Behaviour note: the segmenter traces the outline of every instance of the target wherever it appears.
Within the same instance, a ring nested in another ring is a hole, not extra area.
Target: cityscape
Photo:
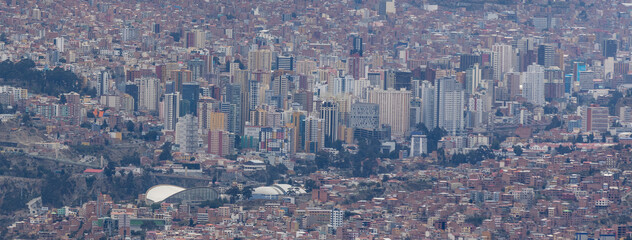
[[[442,239],[453,240],[632,240],[632,1],[624,0],[130,0],[4,0],[0,2],[0,239],[169,240],[253,239],[388,240]]]

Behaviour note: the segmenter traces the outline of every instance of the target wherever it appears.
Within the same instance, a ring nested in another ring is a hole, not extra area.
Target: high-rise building
[[[422,156],[423,154],[427,154],[427,140],[428,142],[426,135],[420,132],[413,132],[412,134],[411,132],[410,151],[410,156]]]
[[[234,119],[234,125],[231,125],[228,130],[239,135],[243,135],[243,125],[241,116],[242,112],[242,97],[241,86],[238,84],[230,84],[226,86],[226,102],[234,106],[234,116],[229,117],[231,118],[230,122],[233,123],[233,117]]]
[[[465,71],[468,69],[469,69],[475,65],[473,64],[478,64],[480,65],[482,63],[480,55],[470,54],[462,54],[464,55],[460,55],[460,62],[459,71]]]
[[[165,94],[164,101],[164,130],[170,131],[175,130],[179,115],[180,109],[180,99],[181,97],[179,92],[175,92],[177,93]]]
[[[290,56],[277,56],[276,61],[276,68],[277,70],[281,70],[294,71],[294,57]]]
[[[563,98],[565,89],[564,82],[564,78],[562,70],[557,67],[558,66],[555,66],[545,69],[545,99],[550,99]]]
[[[180,148],[180,152],[193,153],[197,150],[198,146],[198,122],[197,117],[190,114],[180,117],[176,125],[176,143]]]
[[[78,124],[82,122],[84,114],[82,114],[82,109],[83,109],[80,96],[78,93],[74,92],[69,92],[71,93],[64,93],[63,95],[65,96],[66,100],[67,112],[67,116],[69,119],[71,124]]]
[[[348,74],[352,76],[356,80],[365,77],[365,69],[364,58],[359,55],[361,54],[357,53],[353,53],[347,60],[348,64],[347,68],[348,70]]]
[[[198,128],[202,130],[202,132],[207,132],[210,128],[210,123],[211,113],[214,112],[213,105],[216,101],[213,99],[209,97],[202,97],[198,102],[197,108],[198,118]]]
[[[545,45],[539,45],[538,50],[538,55],[537,60],[538,58],[538,64],[547,68],[555,65],[555,49],[553,45],[547,44],[543,44]]]
[[[545,88],[544,67],[540,65],[531,65],[527,68],[527,72],[522,74],[523,96],[528,101],[536,105],[545,105]]]
[[[361,58],[363,55],[363,41],[362,37],[355,35],[352,38],[352,48],[350,52],[350,55],[352,55],[356,53],[358,53]]]
[[[578,75],[579,77],[579,84],[580,90],[587,90],[594,89],[594,84],[595,86],[594,80],[596,77],[596,76],[595,72],[591,71],[579,71]]]
[[[411,92],[404,89],[397,90],[391,89],[384,90],[376,89],[369,92],[369,103],[379,104],[379,116],[380,124],[387,124],[391,126],[392,132],[394,135],[403,136],[408,131],[410,126],[409,122],[410,118],[409,114],[410,108],[410,102]]]
[[[585,108],[582,113],[582,131],[587,132],[599,132],[604,133],[608,131],[609,123],[608,117],[609,115],[609,111],[608,107],[601,107],[591,106]]]
[[[192,71],[191,71],[187,69],[178,69],[180,70],[176,70],[170,71],[170,78],[175,84],[175,91],[182,91],[182,87],[183,83],[190,82],[192,82],[193,78],[192,77]]]
[[[320,118],[324,120],[324,126],[323,128],[324,132],[324,136],[325,146],[331,146],[338,138],[339,117],[339,113],[338,104],[335,102],[324,102],[320,108]]]
[[[224,156],[231,155],[233,151],[234,143],[234,135],[231,134],[225,131],[218,130],[208,131],[208,144],[207,153],[208,153],[220,156]]]
[[[364,129],[370,130],[379,128],[380,123],[379,122],[379,104],[373,103],[355,103],[351,105],[351,109],[349,121],[349,128]]]
[[[513,48],[509,45],[501,44],[497,44],[492,46],[492,58],[493,76],[495,80],[502,80],[505,73],[512,71],[513,61]]]
[[[605,41],[604,39],[602,46],[602,50],[603,56],[607,58],[610,57],[616,58],[616,56],[618,45],[618,41],[615,39],[606,39]]]
[[[194,30],[185,33],[185,47],[190,48],[204,48],[206,43],[206,33],[202,30],[198,29],[194,29]]]
[[[272,68],[272,52],[268,49],[259,49],[261,50],[256,50],[248,52],[248,69],[252,72],[259,71],[266,72],[270,72]]]
[[[120,30],[121,32],[121,38],[123,42],[132,41],[137,39],[138,37],[138,31],[132,26],[126,26]]]
[[[435,122],[434,126],[442,128],[452,135],[456,135],[463,132],[464,126],[464,116],[463,116],[465,96],[461,85],[453,75],[449,77],[444,77],[436,80],[435,87],[435,95],[434,108]]]
[[[482,79],[481,78],[481,70],[478,63],[475,63],[474,65],[466,70],[466,85],[465,83],[466,89],[466,93],[470,95],[474,93],[477,89]]]
[[[109,72],[105,71],[102,71],[98,74],[97,79],[97,95],[99,96],[104,95],[108,95],[109,93],[110,80],[110,76]]]
[[[335,208],[331,211],[330,218],[330,224],[332,228],[336,229],[343,226],[344,215],[344,211],[336,208]]]
[[[187,69],[191,71],[191,77],[192,81],[196,81],[200,78],[204,78],[206,73],[206,63],[201,59],[197,58],[195,59],[189,60],[187,63]]]
[[[127,82],[125,88],[125,93],[130,95],[134,100],[134,106],[133,111],[137,111],[138,110],[139,92],[139,86],[131,82]]]
[[[58,38],[54,38],[53,41],[55,45],[58,52],[63,53],[65,50],[65,39],[62,37],[56,37]]]
[[[158,111],[158,107],[160,95],[160,84],[159,79],[155,78],[147,77],[142,77],[135,80],[137,87],[138,85],[139,95],[139,99],[138,108],[141,110],[150,111]]]
[[[434,105],[435,97],[435,89],[433,85],[428,81],[423,80],[420,85],[420,97],[422,101],[422,116],[421,120],[423,124],[425,124],[427,128],[431,129],[436,127],[434,110],[435,104]]]
[[[507,87],[509,98],[509,100],[514,100],[516,97],[521,95],[521,74],[516,72],[512,72],[505,74],[505,79],[503,80]]]
[[[405,88],[406,90],[411,91],[412,89],[412,84],[411,86],[413,74],[409,71],[396,71],[394,74],[394,89],[401,89]]]
[[[313,116],[309,116],[303,120],[305,124],[304,125],[305,134],[303,135],[305,140],[304,139],[305,146],[304,148],[305,152],[314,153],[318,152],[322,148],[324,147],[323,124],[323,120],[319,118]]]
[[[182,99],[181,107],[180,116],[183,116],[187,114],[192,114],[197,117],[197,103],[199,99],[200,92],[199,83],[195,82],[189,82],[182,85],[181,95]]]

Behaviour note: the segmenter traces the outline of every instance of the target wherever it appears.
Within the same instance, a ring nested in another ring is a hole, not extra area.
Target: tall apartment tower
[[[329,146],[338,139],[339,114],[338,103],[334,102],[325,102],[321,105],[320,112],[320,118],[324,120],[324,128],[323,126],[325,145]]]
[[[602,45],[602,50],[603,56],[607,58],[610,57],[616,58],[617,49],[618,47],[618,43],[616,39],[605,39]]]
[[[530,102],[536,105],[545,105],[545,91],[544,87],[545,83],[544,70],[543,66],[534,64],[527,67],[527,72],[523,72],[521,81],[523,86],[523,96]]]
[[[497,44],[492,46],[492,63],[494,79],[497,80],[502,80],[504,74],[512,70],[513,62],[513,48],[509,45],[501,44]]]
[[[180,147],[180,152],[193,153],[197,151],[198,145],[198,122],[197,117],[190,114],[180,117],[176,125],[176,142]]]
[[[266,49],[259,49],[261,50],[256,50],[248,52],[248,69],[253,72],[256,71],[270,72],[272,68],[272,53],[270,50]]]
[[[538,50],[538,56],[537,58],[538,64],[543,66],[546,68],[550,67],[555,65],[555,49],[553,45],[547,44],[543,44],[545,45],[539,45]]]
[[[464,108],[465,95],[461,85],[454,76],[437,79],[435,83],[434,109],[435,113],[435,122],[434,126],[445,129],[449,133],[452,135],[456,135],[464,131],[464,118],[463,114]]]
[[[467,69],[466,74],[466,93],[471,95],[475,92],[481,82],[482,73],[478,63],[475,63],[472,67]]]
[[[379,116],[380,124],[387,124],[391,126],[393,135],[404,136],[409,129],[410,125],[409,123],[410,117],[410,104],[411,92],[403,89],[399,90],[391,89],[384,90],[376,89],[369,92],[369,102],[374,103],[379,105]]]
[[[159,100],[160,94],[160,80],[156,78],[146,77],[142,77],[134,80],[138,87],[139,95],[139,101],[138,106],[140,110],[153,111],[158,111]]]
[[[164,103],[164,130],[168,130],[171,131],[176,129],[176,124],[178,120],[180,109],[180,92],[174,92],[176,93],[165,94]]]

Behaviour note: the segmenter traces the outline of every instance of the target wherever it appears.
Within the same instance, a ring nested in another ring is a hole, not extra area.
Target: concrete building
[[[394,135],[403,136],[408,131],[410,126],[409,122],[410,118],[410,102],[411,92],[403,89],[400,90],[390,89],[385,90],[377,89],[369,92],[369,103],[379,104],[379,114],[380,124],[387,124],[391,126],[392,132]]]

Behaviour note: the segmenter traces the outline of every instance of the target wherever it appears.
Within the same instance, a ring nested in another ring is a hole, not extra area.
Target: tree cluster
[[[29,89],[31,92],[39,94],[46,94],[52,96],[58,96],[62,93],[65,93],[73,91],[83,94],[91,94],[93,89],[85,88],[77,75],[76,75],[71,71],[60,68],[59,67],[51,70],[39,70],[35,69],[35,63],[29,59],[23,59],[20,61],[15,63],[8,60],[0,63],[0,79],[3,79],[3,83],[15,86]]]

